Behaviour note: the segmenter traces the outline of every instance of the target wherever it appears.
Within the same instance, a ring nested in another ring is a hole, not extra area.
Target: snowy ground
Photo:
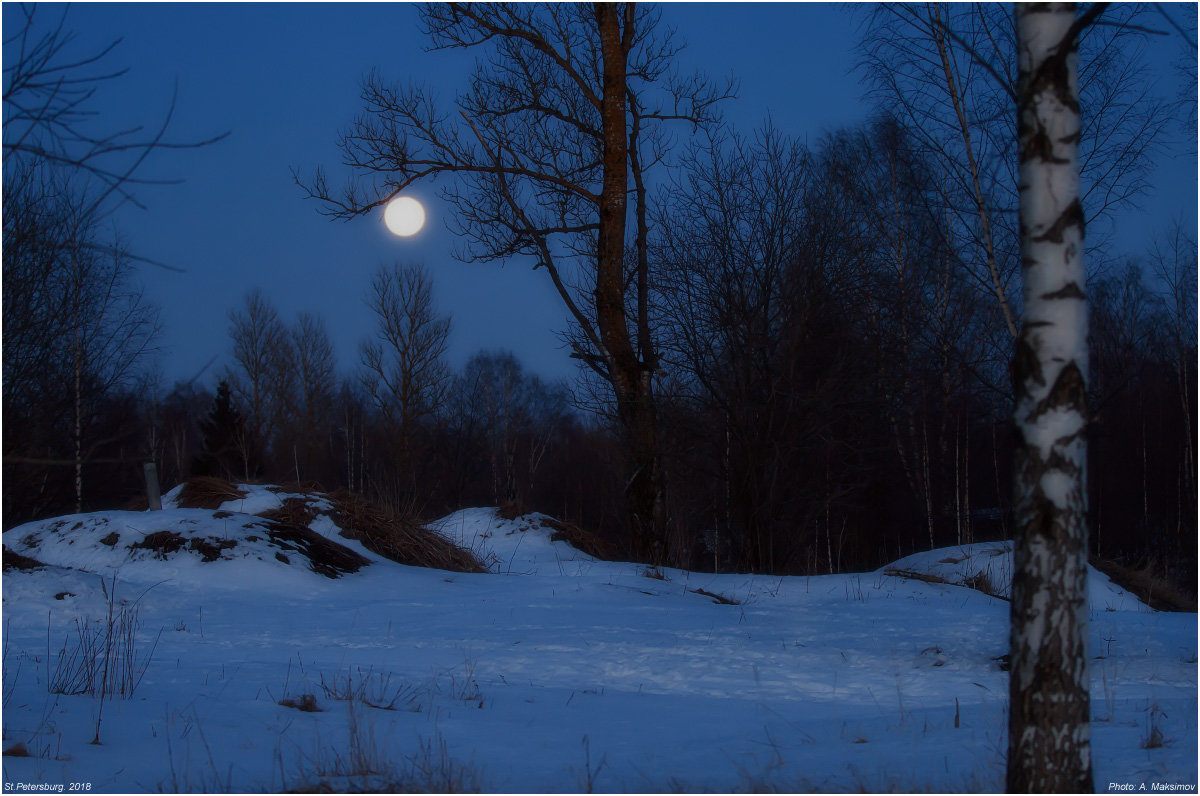
[[[438,530],[477,550],[494,571],[471,575],[399,566],[342,537],[326,517],[311,527],[372,562],[335,579],[309,570],[303,541],[271,539],[253,513],[277,504],[281,497],[255,487],[247,498],[214,511],[105,512],[25,525],[3,534],[5,546],[51,566],[4,573],[3,775],[6,793],[43,785],[101,792],[407,789],[513,791],[1001,791],[1005,740],[1007,602],[955,584],[983,571],[1003,594],[1011,557],[997,544],[948,549],[910,557],[876,573],[817,577],[775,578],[666,571],[652,579],[640,565],[596,561],[558,541],[536,516],[504,521],[489,508],[461,511],[436,523]],[[1197,776],[1197,616],[1153,612],[1093,570],[1091,587],[1092,725],[1096,787],[1186,784],[1194,793]],[[102,627],[115,574],[117,601],[138,601],[134,669],[146,668],[130,699],[48,693],[84,629]],[[181,535],[179,550],[130,549],[129,545],[164,529]],[[949,583],[919,581],[912,574],[936,575]]]

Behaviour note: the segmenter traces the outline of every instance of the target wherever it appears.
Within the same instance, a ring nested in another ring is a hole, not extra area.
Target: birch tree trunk
[[[1080,201],[1078,143],[1081,126],[1077,84],[1077,34],[1101,9],[1095,5],[1079,20],[1073,3],[1017,4],[1019,181],[1024,311],[1012,367],[1016,404],[1015,504],[1016,528],[1011,613],[1010,719],[1007,788],[1012,793],[1091,792],[1086,591],[1086,444],[1087,307],[1083,261],[1084,217]]]

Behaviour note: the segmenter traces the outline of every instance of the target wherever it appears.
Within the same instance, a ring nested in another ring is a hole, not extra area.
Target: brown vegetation
[[[353,573],[370,563],[368,559],[304,526],[269,520],[265,529],[271,544],[284,550],[300,553],[307,558],[312,571],[330,578],[337,578],[345,574]]]
[[[2,550],[3,568],[6,571],[11,569],[22,570],[31,570],[45,567],[46,565],[39,561],[11,550],[5,545]]]
[[[487,571],[481,562],[469,551],[459,547],[410,518],[400,516],[347,490],[340,490],[328,495],[334,506],[332,518],[341,529],[341,535],[360,542],[372,552],[406,565],[428,567],[460,572],[482,573]]]
[[[218,509],[225,502],[246,497],[247,493],[225,480],[220,478],[207,476],[198,476],[188,480],[181,491],[176,504],[181,508]]]
[[[554,532],[551,536],[551,541],[564,541],[579,550],[595,558],[608,561],[616,560],[617,555],[614,545],[594,533],[583,529],[573,524],[561,521],[548,517],[543,517],[541,521],[543,526],[551,528]]]
[[[1128,567],[1111,560],[1103,560],[1094,558],[1089,562],[1119,586],[1136,595],[1140,600],[1156,610],[1197,613],[1197,602],[1195,594],[1187,594],[1176,587],[1169,578],[1164,576],[1151,563],[1141,567]]]

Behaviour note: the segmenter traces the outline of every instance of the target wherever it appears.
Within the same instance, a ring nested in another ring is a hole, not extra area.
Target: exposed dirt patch
[[[141,541],[130,545],[131,549],[147,549],[153,551],[159,559],[165,560],[167,556],[185,548],[198,553],[201,557],[202,562],[210,562],[220,559],[222,550],[236,548],[237,540],[206,537],[187,538],[173,531],[160,531],[148,535]]]
[[[345,574],[352,573],[369,564],[369,560],[349,549],[330,540],[306,527],[288,524],[277,521],[267,520],[264,525],[270,543],[283,550],[300,554],[307,558],[312,571],[330,578],[337,578]]]
[[[204,476],[190,479],[186,482],[177,499],[177,505],[182,508],[218,509],[226,501],[245,498],[247,494],[244,490],[239,489],[229,482],[220,478]]]
[[[204,538],[192,538],[189,543],[189,548],[201,554],[202,562],[210,562],[222,558],[221,551],[237,547],[237,541],[230,539],[218,539],[210,537]]]
[[[160,531],[146,535],[143,540],[130,544],[130,549],[147,549],[155,553],[158,558],[166,560],[167,556],[183,548],[188,544],[188,540],[180,534],[170,531]]]
[[[2,552],[3,570],[7,571],[11,569],[22,571],[34,570],[44,568],[48,565],[34,559],[11,550],[3,545]]]

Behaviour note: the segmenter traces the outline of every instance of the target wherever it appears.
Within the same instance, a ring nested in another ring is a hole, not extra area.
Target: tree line
[[[150,366],[158,313],[136,289],[137,258],[103,232],[74,162],[16,150],[6,159],[4,281],[5,525],[52,513],[118,504],[140,492],[140,461],[155,461],[168,485],[194,474],[323,484],[361,491],[398,509],[430,515],[477,502],[542,510],[595,530],[631,557],[686,566],[765,572],[832,572],[881,564],[916,549],[1012,536],[1009,356],[1019,298],[1015,186],[1007,175],[1006,89],[979,67],[978,51],[1009,23],[992,8],[876,9],[863,43],[877,108],[872,120],[804,144],[768,123],[750,133],[733,130],[716,110],[736,87],[674,74],[670,38],[656,38],[657,11],[629,6],[617,27],[634,33],[614,43],[587,7],[497,8],[460,15],[430,6],[425,21],[438,46],[477,46],[505,24],[536,36],[506,43],[500,55],[529,68],[513,71],[483,64],[467,105],[471,140],[428,123],[431,107],[417,88],[399,89],[374,72],[363,84],[369,110],[344,144],[351,156],[416,179],[453,168],[469,176],[451,189],[461,234],[481,260],[528,254],[553,280],[576,323],[566,332],[583,374],[575,385],[545,383],[510,353],[481,351],[456,372],[444,358],[450,318],[438,312],[429,275],[421,265],[381,265],[363,292],[378,332],[340,369],[322,319],[308,312],[287,323],[260,290],[229,312],[228,367],[209,383],[165,384]],[[1177,223],[1140,260],[1116,261],[1090,248],[1092,458],[1089,526],[1093,552],[1133,563],[1158,562],[1184,584],[1195,574],[1195,243]],[[1137,194],[1151,146],[1167,124],[1163,107],[1131,92],[1136,66],[1118,28],[1103,28],[1094,46],[1105,56],[1080,82],[1091,106],[1115,119],[1105,152],[1083,158],[1104,201],[1091,214],[1099,225],[1116,201]],[[619,251],[600,256],[596,204],[604,201],[605,101],[600,65],[544,58],[572,31],[628,53],[623,132],[630,231]],[[332,197],[319,172],[308,187],[330,213],[355,215],[381,203]],[[670,124],[692,125],[665,166]],[[521,123],[532,109],[561,127]],[[995,71],[1009,75],[1004,55],[994,51]]]
[[[874,567],[918,549],[1012,536],[1011,433],[1002,361],[989,358],[1006,329],[988,296],[957,277],[933,168],[897,118],[884,117],[829,135],[810,148],[768,126],[748,136],[728,133],[693,142],[656,215],[648,252],[655,287],[649,304],[664,374],[656,380],[670,563],[699,568],[786,573],[823,573]],[[381,265],[363,289],[377,332],[360,346],[357,363],[338,363],[323,319],[310,312],[285,321],[266,294],[255,289],[229,312],[228,366],[206,383],[164,384],[145,358],[153,337],[129,334],[87,337],[87,368],[76,386],[69,314],[44,311],[32,301],[66,305],[82,284],[42,276],[90,273],[62,247],[45,241],[5,247],[5,289],[39,280],[40,290],[14,291],[5,311],[5,524],[72,510],[120,506],[141,494],[141,462],[155,461],[167,486],[197,474],[353,489],[400,510],[429,517],[469,505],[500,505],[549,513],[596,531],[633,556],[624,513],[620,422],[600,384],[546,382],[508,352],[481,351],[456,370],[445,359],[450,317],[439,312],[427,269],[419,265]],[[1092,550],[1136,565],[1155,560],[1184,584],[1195,571],[1194,439],[1186,431],[1194,421],[1195,246],[1176,226],[1142,259],[1110,264],[1091,278]],[[132,263],[109,258],[86,285],[98,307],[88,329],[126,322],[131,305],[110,287],[133,282]]]
[[[1195,589],[1196,242],[1182,226],[1166,227],[1144,258],[1118,262],[1104,248],[1104,228],[1145,189],[1151,158],[1173,122],[1167,105],[1144,90],[1138,48],[1151,29],[1138,6],[1027,4],[1011,15],[996,6],[878,6],[867,11],[861,68],[878,108],[869,122],[806,145],[767,124],[749,135],[723,123],[720,108],[736,87],[677,69],[679,45],[653,8],[632,4],[488,5],[445,3],[419,11],[433,47],[480,52],[473,81],[449,115],[429,90],[372,73],[362,83],[363,110],[340,140],[349,188],[335,193],[321,169],[299,184],[326,214],[349,218],[373,211],[418,181],[444,176],[468,258],[525,260],[546,273],[572,321],[566,334],[582,373],[572,392],[530,376],[512,354],[482,351],[456,373],[444,361],[449,318],[439,315],[422,266],[380,266],[365,293],[378,331],[361,345],[356,368],[340,378],[322,321],[309,313],[285,324],[264,294],[252,291],[230,317],[231,362],[212,393],[189,382],[167,392],[143,368],[157,324],[132,279],[133,256],[98,225],[112,204],[130,201],[139,163],[166,139],[87,134],[84,125],[104,54],[65,60],[62,23],[39,39],[26,9],[18,62],[5,70],[4,175],[4,523],[112,502],[133,488],[123,463],[154,459],[170,481],[197,474],[343,485],[414,515],[488,501],[513,514],[538,507],[608,536],[623,557],[655,564],[789,574],[864,569],[917,549],[1014,537],[1009,789],[1089,789],[1085,563],[1087,551],[1155,568],[1189,592]],[[1156,6],[1184,41],[1193,89],[1183,126],[1194,140],[1194,36]]]

